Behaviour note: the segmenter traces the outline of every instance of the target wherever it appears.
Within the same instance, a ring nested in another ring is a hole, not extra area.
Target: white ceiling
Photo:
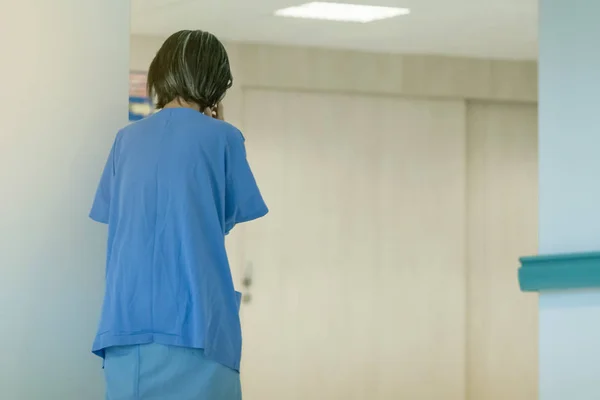
[[[537,59],[537,0],[345,0],[340,2],[386,6],[409,7],[412,11],[411,15],[388,20],[364,24],[286,19],[272,16],[275,10],[305,3],[312,0],[133,0],[132,17],[132,33],[156,36],[166,36],[180,29],[200,29],[210,31],[224,40],[295,45],[318,46],[380,52],[437,54],[488,58]]]

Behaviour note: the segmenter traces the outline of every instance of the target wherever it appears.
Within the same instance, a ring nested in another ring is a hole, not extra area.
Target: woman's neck
[[[163,107],[164,109],[171,108],[189,108],[198,111],[200,111],[200,106],[194,103],[184,101],[186,100],[178,99],[174,99]]]

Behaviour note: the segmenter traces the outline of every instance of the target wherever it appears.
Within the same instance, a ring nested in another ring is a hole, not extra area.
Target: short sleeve
[[[228,145],[226,157],[226,167],[227,183],[226,181],[225,234],[229,233],[234,226],[238,224],[251,221],[263,217],[268,213],[268,209],[263,199],[254,177],[247,159],[244,138],[240,132],[236,132],[228,141]]]
[[[91,219],[100,223],[108,224],[113,183],[116,169],[115,164],[115,154],[116,140],[111,149],[98,186],[91,210],[89,215]]]

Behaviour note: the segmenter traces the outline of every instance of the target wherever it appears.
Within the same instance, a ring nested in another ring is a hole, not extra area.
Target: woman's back
[[[232,369],[239,369],[241,346],[241,331],[238,313],[239,296],[235,293],[225,249],[224,237],[235,224],[265,215],[267,211],[246,160],[243,137],[237,128],[189,108],[167,108],[148,118],[124,128],[117,136],[109,157],[90,216],[97,221],[109,224],[106,281],[107,288],[100,325],[93,349],[98,355],[103,355],[103,349],[113,346],[154,343],[203,349],[207,356]]]

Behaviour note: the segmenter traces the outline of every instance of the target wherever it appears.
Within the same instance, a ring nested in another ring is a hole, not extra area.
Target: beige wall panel
[[[467,120],[468,144],[468,376],[469,400],[537,400],[537,343],[537,296],[520,293],[517,280],[518,257],[537,252],[537,111],[535,106],[493,103],[469,103]]]
[[[227,47],[235,70],[236,85],[243,87],[252,87],[314,91],[401,95],[417,97],[494,100],[524,102],[535,102],[537,98],[537,63],[533,61],[505,61],[450,57],[367,53],[354,51],[257,44],[228,43]],[[132,36],[132,46],[131,65],[133,69],[145,70],[164,39],[154,37]]]

